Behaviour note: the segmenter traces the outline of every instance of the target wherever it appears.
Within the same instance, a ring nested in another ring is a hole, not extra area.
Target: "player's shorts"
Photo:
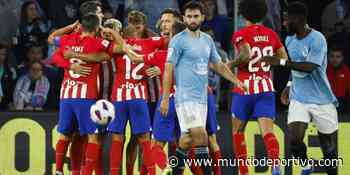
[[[121,134],[125,134],[125,129],[128,121],[129,121],[131,129],[132,134],[136,135],[146,133],[151,131],[151,127],[150,118],[147,102],[143,99],[135,99],[131,100],[123,101],[119,102],[115,102],[113,103],[115,107],[116,112],[116,116],[114,120],[108,125],[107,130],[109,132]]]
[[[335,105],[333,104],[320,105],[314,104],[306,104],[299,102],[295,100],[291,100],[289,107],[288,118],[288,124],[295,122],[301,122],[308,123],[312,121],[316,126],[319,132],[323,133],[324,134],[328,134],[332,133],[338,129],[338,116]]]
[[[169,108],[167,116],[162,116],[160,112],[160,103],[162,98],[158,101],[157,108],[155,112],[154,120],[153,125],[153,136],[157,141],[170,142],[175,140],[176,139],[180,138],[181,133],[179,124],[175,108],[175,101],[173,96],[172,95],[169,99]]]
[[[180,128],[182,133],[186,133],[189,132],[189,129],[194,128],[201,127],[205,128],[206,124],[207,114],[207,103],[191,102],[184,102],[186,103],[175,104],[176,110],[178,117]]]
[[[231,109],[232,117],[237,118],[243,121],[247,121],[250,119],[256,119],[262,117],[272,118],[274,121],[276,112],[275,101],[275,96],[274,92],[266,92],[264,93],[249,95],[243,95],[235,93],[232,94],[232,100]]]
[[[208,94],[208,109],[206,125],[206,129],[209,135],[216,134],[218,130],[217,116],[216,113],[216,96],[213,94]]]
[[[84,99],[62,99],[60,102],[58,127],[57,129],[59,133],[64,134],[70,134],[77,130],[77,127],[79,128],[79,132],[81,135],[92,134],[96,134],[101,132],[100,127],[92,121],[91,117],[90,116],[90,108],[94,103],[95,105],[96,100]],[[78,125],[78,127],[76,124],[77,121]]]

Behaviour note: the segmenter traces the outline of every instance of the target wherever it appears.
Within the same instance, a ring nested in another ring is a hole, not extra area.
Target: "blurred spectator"
[[[50,19],[52,19],[54,28],[60,28],[67,25],[71,24],[78,19],[78,13],[79,3],[76,1],[78,0],[50,0],[49,2],[49,6],[48,10]]]
[[[350,42],[350,34],[345,28],[345,26],[343,22],[339,22],[335,24],[335,33],[332,34],[328,39],[328,44],[331,46],[336,46],[344,49],[344,55],[345,59],[344,62],[348,65],[350,65],[350,59],[346,59],[349,58],[350,58],[350,46],[348,43],[349,40]]]
[[[339,108],[338,106],[339,111],[343,112],[346,108],[348,105],[350,101],[350,71],[348,67],[343,62],[344,59],[343,50],[339,48],[333,48],[330,50],[329,57],[329,64],[327,68],[327,75],[333,91],[339,102]]]
[[[215,40],[219,42],[224,50],[227,51],[230,49],[230,42],[232,37],[233,31],[230,31],[230,28],[234,26],[233,20],[232,20],[226,16],[219,15],[218,12],[217,4],[216,0],[200,0],[203,4],[206,10],[205,11],[205,20],[203,24],[203,26],[207,26],[212,28],[214,31],[215,36]]]
[[[13,94],[13,90],[15,85],[15,81],[17,78],[16,70],[8,64],[8,57],[7,48],[1,45],[0,46],[0,88],[2,88],[3,95],[0,104],[0,109],[5,110],[6,108],[7,110],[11,100],[11,94]]]
[[[36,61],[32,63],[31,63],[29,67],[30,67],[29,73],[22,76],[21,76],[17,82],[14,94],[13,95],[14,106],[15,110],[43,110],[43,106],[45,105],[50,87],[50,83],[48,79],[43,73],[43,67],[41,63]]]
[[[348,0],[337,0],[335,1],[336,3],[336,13],[338,20],[343,20],[343,19],[348,17],[349,15],[349,10],[350,4]]]
[[[19,45],[23,45],[27,43],[28,42],[36,42],[45,46],[49,31],[51,28],[51,22],[46,19],[45,16],[40,16],[36,5],[34,1],[27,1],[22,5],[21,10],[21,16],[19,28],[19,37],[18,39]]]
[[[157,21],[161,13],[164,9],[169,8],[177,9],[179,8],[177,0],[125,0],[125,6],[128,13],[131,10],[137,10],[142,12],[146,15],[148,19],[146,23],[147,23],[147,25],[151,30],[155,31]]]
[[[268,11],[266,17],[266,18],[263,22],[264,25],[272,29],[279,34],[280,34],[281,30],[281,17],[280,12],[281,14],[281,9],[279,0],[268,0],[267,3]]]
[[[156,32],[155,34],[151,29],[148,28],[147,23],[147,18],[145,14],[139,11],[138,11],[135,10],[128,13],[127,22],[128,20],[128,26],[133,26],[135,29],[137,33],[137,38],[147,38],[156,36]]]

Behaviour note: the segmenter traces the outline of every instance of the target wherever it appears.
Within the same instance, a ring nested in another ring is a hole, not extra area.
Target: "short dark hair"
[[[253,23],[257,23],[262,21],[265,17],[268,9],[265,0],[242,0],[239,4],[239,12],[244,18]]]
[[[329,53],[339,51],[343,54],[344,54],[344,48],[340,46],[336,45],[334,45],[329,48]]]
[[[186,29],[186,25],[182,22],[178,21],[176,21],[173,26],[173,33],[174,31],[173,35],[175,35],[181,32]]]
[[[202,3],[201,2],[193,1],[193,0],[185,4],[182,10],[182,14],[183,12],[184,16],[187,9],[194,10],[198,10],[202,13],[200,14],[204,14],[204,8]]]
[[[180,13],[176,10],[171,8],[167,8],[162,11],[160,16],[164,15],[165,14],[171,14],[175,17],[180,19],[181,17]]]
[[[288,6],[287,10],[288,16],[296,16],[305,17],[307,20],[308,15],[308,11],[307,7],[304,3],[297,1],[298,2],[293,2],[289,4],[288,5]]]
[[[94,0],[91,0],[87,1],[81,4],[79,8],[79,13],[81,17],[82,17],[87,14],[90,13],[94,13],[96,12],[98,7],[102,7],[102,6],[101,2]]]
[[[147,20],[147,16],[142,12],[141,11],[133,10],[134,11],[130,11],[127,16],[128,23],[133,24],[146,24]]]
[[[99,25],[99,20],[98,16],[94,13],[89,13],[85,15],[82,18],[82,19],[81,23],[84,30],[88,32],[92,32],[96,30],[96,29]]]

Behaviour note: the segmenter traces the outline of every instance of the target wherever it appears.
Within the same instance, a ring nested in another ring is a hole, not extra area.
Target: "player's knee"
[[[59,139],[59,140],[63,140],[68,141],[72,140],[72,135],[66,134],[67,135],[63,134],[60,134]]]
[[[138,142],[142,142],[150,140],[150,138],[149,133],[143,133],[145,134],[141,134],[137,136],[137,140]]]
[[[123,141],[124,140],[124,136],[119,134],[112,134],[112,141]]]
[[[93,135],[89,135],[88,138],[88,142],[91,143],[99,144],[99,139],[97,134],[91,134]]]
[[[163,149],[166,143],[162,141],[159,141],[155,140],[152,142],[156,145],[158,145],[162,147]]]
[[[210,149],[216,151],[220,149],[219,145],[218,144],[216,139],[216,135],[214,134],[215,135],[210,135],[209,138],[209,145]]]

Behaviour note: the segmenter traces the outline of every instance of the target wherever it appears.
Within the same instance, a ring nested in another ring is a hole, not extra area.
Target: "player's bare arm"
[[[110,60],[110,55],[104,52],[99,53],[95,53],[85,54],[87,53],[74,52],[73,50],[69,49],[68,49],[64,51],[64,58],[66,59],[77,58],[83,61],[90,62],[100,62]]]
[[[234,84],[239,87],[243,89],[245,89],[244,85],[232,72],[227,65],[226,65],[221,62],[217,63],[210,63],[209,66],[210,68],[220,75]]]
[[[245,44],[241,44],[239,49],[239,53],[237,57],[238,58],[236,58],[231,61],[225,64],[230,68],[235,67],[241,64],[247,63],[249,60],[251,53],[250,54],[251,50],[251,49],[248,43],[243,43]]]
[[[173,64],[169,63],[166,63],[165,65],[163,81],[163,95],[162,100],[160,106],[160,111],[162,115],[163,116],[167,116],[169,105],[170,89],[171,89],[173,73]]]
[[[282,48],[278,49],[275,56],[267,56],[263,57],[262,61],[264,61],[269,64],[273,66],[284,66],[293,70],[295,70],[303,72],[310,73],[318,67],[318,65],[313,63],[307,62],[295,62],[288,60],[288,56],[283,46]]]
[[[101,33],[102,37],[107,38],[109,34],[112,38],[114,43],[112,50],[113,49],[112,53],[124,53],[124,46],[126,43],[124,39],[122,38],[118,32],[112,29],[108,28],[101,28]]]
[[[74,23],[64,27],[56,30],[51,33],[48,38],[48,43],[53,45],[54,43],[55,36],[56,37],[58,37],[63,35],[68,34],[74,31],[78,28],[79,28],[80,25],[78,21],[74,22]]]

